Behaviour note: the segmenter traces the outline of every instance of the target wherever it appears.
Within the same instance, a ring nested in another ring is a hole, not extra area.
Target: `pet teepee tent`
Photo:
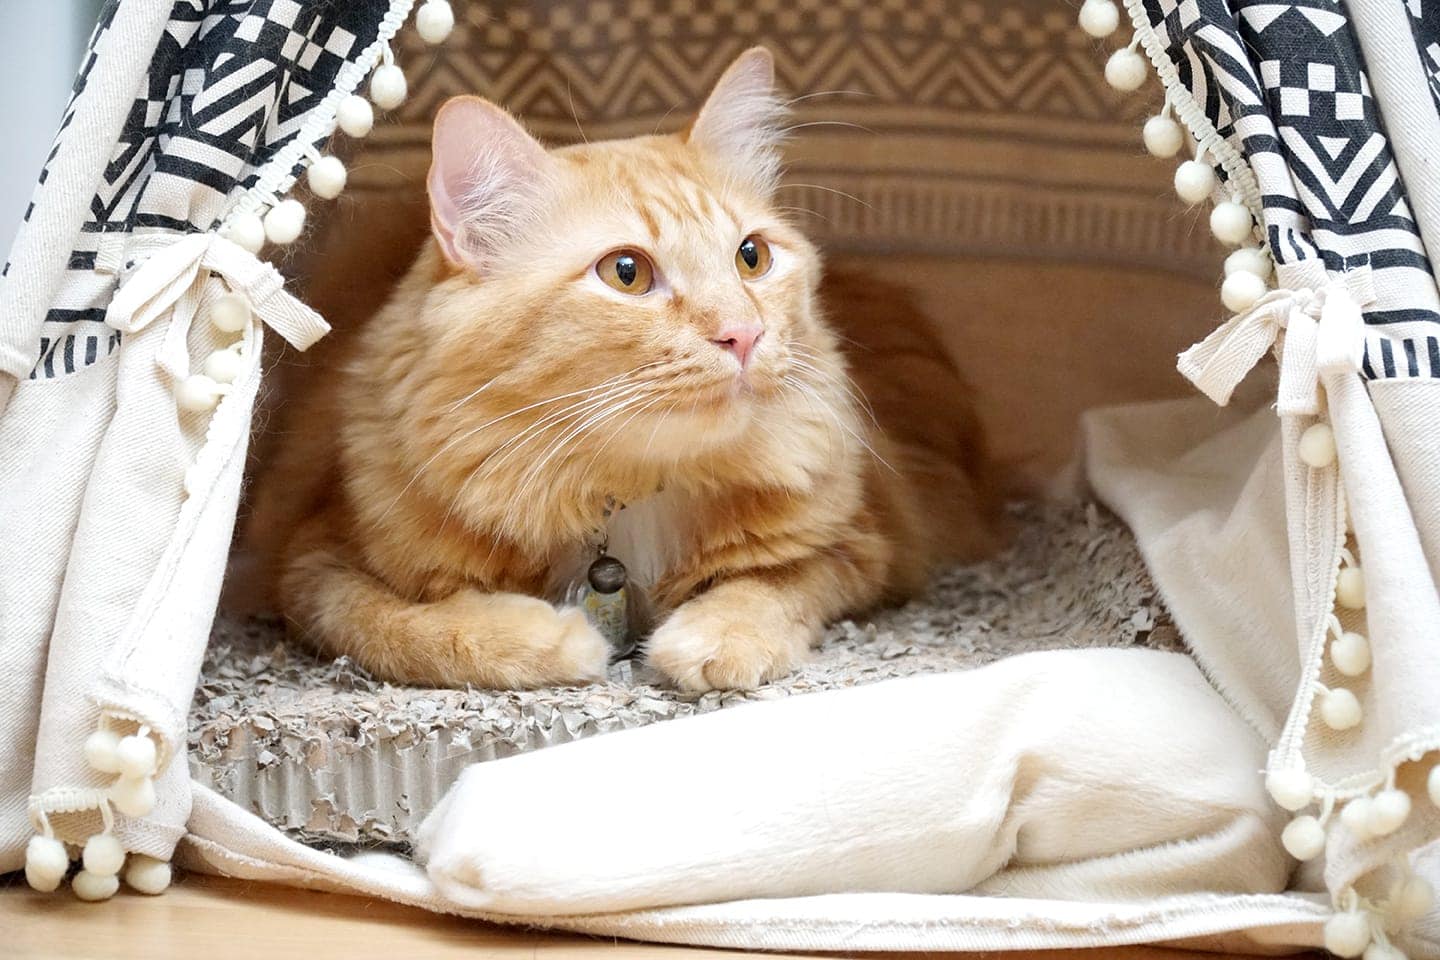
[[[467,768],[420,827],[416,859],[378,852],[346,857],[304,846],[189,777],[186,720],[213,620],[241,491],[265,327],[302,350],[328,330],[267,261],[304,234],[308,206],[287,195],[301,177],[317,201],[347,189],[347,167],[330,152],[407,99],[407,77],[394,60],[412,0],[178,0],[174,4],[108,3],[0,289],[0,693],[12,712],[0,744],[0,870],[21,869],[42,890],[69,883],[81,898],[165,889],[173,857],[202,870],[381,895],[439,910],[673,942],[821,949],[968,949],[1171,941],[1327,946],[1344,956],[1438,955],[1440,739],[1440,449],[1428,437],[1440,374],[1440,297],[1427,252],[1440,239],[1440,187],[1422,172],[1440,134],[1432,55],[1440,34],[1428,4],[1126,0],[1135,36],[1104,68],[1116,88],[1139,89],[1153,63],[1166,105],[1144,128],[1145,146],[1162,157],[1195,150],[1175,175],[1178,193],[1193,204],[1213,198],[1212,231],[1233,246],[1221,295],[1235,317],[1181,358],[1181,370],[1220,404],[1272,347],[1279,361],[1274,409],[1219,417],[1192,401],[1097,413],[1086,422],[1087,478],[1130,526],[1192,654],[1106,650],[1037,652],[982,669],[794,698]],[[851,239],[972,237],[990,249],[1095,248],[1138,259],[1201,261],[1204,249],[1154,196],[1097,201],[1075,178],[1114,174],[1061,136],[1089,53],[1069,34],[1043,72],[1025,66],[1064,26],[1047,4],[675,4],[475,4],[459,11],[463,56],[432,61],[409,110],[432,113],[431,95],[475,69],[528,116],[573,98],[544,66],[565,45],[617,116],[669,111],[658,77],[684,85],[758,38],[777,46],[789,85],[807,88],[823,73],[895,92],[893,142],[843,152],[871,205],[827,209]],[[895,173],[921,127],[946,128],[959,102],[996,103],[1016,83],[1013,112],[986,111],[974,153],[993,164],[986,176],[957,177],[938,166]],[[620,832],[573,793],[618,771],[646,770],[647,823]],[[1001,177],[1018,129],[1028,157],[1060,156],[1065,176]],[[418,37],[444,41],[457,17],[446,0],[427,0],[412,12]],[[1085,0],[1080,24],[1095,37],[1119,28],[1113,0]],[[403,124],[375,131],[375,155],[417,148]],[[323,265],[295,257],[295,280],[320,284]],[[968,67],[986,80],[966,90],[957,72]]]

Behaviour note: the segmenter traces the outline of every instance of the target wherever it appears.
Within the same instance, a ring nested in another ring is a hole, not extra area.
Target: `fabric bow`
[[[1218,405],[1227,405],[1241,380],[1283,336],[1277,410],[1283,415],[1317,414],[1320,410],[1318,387],[1321,373],[1358,370],[1363,360],[1365,328],[1361,306],[1374,300],[1369,267],[1361,267],[1329,280],[1317,263],[1314,270],[1296,271],[1299,277],[1318,281],[1311,285],[1269,291],[1249,309],[1232,317],[1203,340],[1179,355],[1177,369]]]
[[[176,316],[161,352],[160,364],[178,378],[187,375],[189,362],[186,344],[190,323],[201,308],[227,291],[243,295],[256,316],[298,350],[304,351],[331,330],[320,315],[284,290],[284,277],[270,264],[217,233],[201,233],[175,238],[171,235],[146,235],[131,237],[124,247],[125,256],[141,264],[120,285],[106,312],[106,324],[125,333],[137,333],[173,307]]]

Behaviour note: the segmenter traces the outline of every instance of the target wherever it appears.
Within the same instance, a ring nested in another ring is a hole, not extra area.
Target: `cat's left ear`
[[[774,90],[774,58],[766,48],[758,46],[744,51],[727,69],[716,84],[687,133],[687,142],[709,153],[765,194],[770,194],[778,184],[781,159],[780,148],[784,135],[783,122],[787,109]]]

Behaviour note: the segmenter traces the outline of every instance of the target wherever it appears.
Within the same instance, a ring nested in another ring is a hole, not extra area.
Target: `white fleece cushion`
[[[440,895],[463,907],[523,915],[568,915],[690,903],[856,891],[935,893],[983,892],[1021,897],[1110,900],[1193,892],[1275,892],[1284,887],[1291,863],[1277,844],[1278,819],[1260,784],[1266,744],[1222,702],[1184,655],[1134,650],[1051,651],[1014,657],[974,671],[908,679],[772,703],[626,732],[469,767],[420,830],[420,854]]]

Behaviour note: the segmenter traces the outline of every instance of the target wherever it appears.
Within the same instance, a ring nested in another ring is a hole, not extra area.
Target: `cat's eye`
[[[622,249],[606,255],[596,265],[596,273],[608,286],[620,292],[635,295],[645,294],[653,287],[654,279],[653,265],[643,253],[632,249]]]
[[[771,267],[772,255],[768,243],[762,238],[756,235],[752,235],[745,238],[736,251],[735,262],[741,276],[746,279],[756,279],[765,275]]]

